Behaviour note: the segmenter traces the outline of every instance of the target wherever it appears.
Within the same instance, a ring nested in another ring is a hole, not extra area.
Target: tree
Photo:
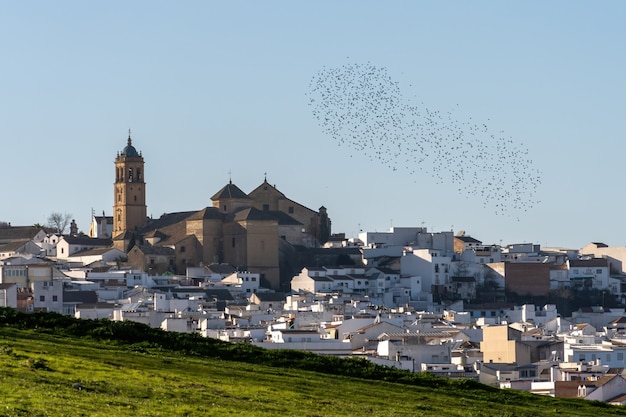
[[[49,215],[47,220],[48,226],[54,229],[56,233],[63,234],[65,230],[71,221],[72,215],[68,213],[63,214],[59,212],[54,212]]]
[[[1,221],[0,222],[0,228],[7,228],[11,227],[10,223],[9,222]]]

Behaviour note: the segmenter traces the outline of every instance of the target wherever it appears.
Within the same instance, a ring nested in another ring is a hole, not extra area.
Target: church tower
[[[115,160],[114,206],[113,207],[113,237],[137,230],[145,224],[147,220],[147,210],[145,197],[144,166],[144,161],[140,152],[139,154],[132,144],[129,129],[129,135],[127,145],[117,156]]]

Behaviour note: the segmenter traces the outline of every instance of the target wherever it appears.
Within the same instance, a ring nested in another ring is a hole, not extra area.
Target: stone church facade
[[[130,134],[127,145],[115,160],[114,207],[113,239],[116,247],[127,252],[129,265],[153,274],[159,274],[167,271],[184,274],[187,266],[208,265],[212,263],[228,263],[239,269],[261,274],[262,283],[274,289],[281,289],[280,266],[295,247],[318,247],[329,239],[331,231],[331,222],[323,205],[317,212],[288,198],[265,179],[262,184],[247,194],[230,181],[211,197],[211,206],[195,211],[167,213],[156,219],[147,219],[146,196],[143,156],[132,146]]]

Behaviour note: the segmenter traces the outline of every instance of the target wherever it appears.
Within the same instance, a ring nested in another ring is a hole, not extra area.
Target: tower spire
[[[132,145],[131,134],[131,130],[129,127],[128,134],[128,146],[131,146]]]

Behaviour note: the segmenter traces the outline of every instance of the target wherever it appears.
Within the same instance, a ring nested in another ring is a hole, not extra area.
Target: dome
[[[128,142],[127,146],[122,150],[121,156],[130,157],[138,157],[140,156],[135,147],[133,145],[132,147],[132,142],[130,136],[128,138]]]

